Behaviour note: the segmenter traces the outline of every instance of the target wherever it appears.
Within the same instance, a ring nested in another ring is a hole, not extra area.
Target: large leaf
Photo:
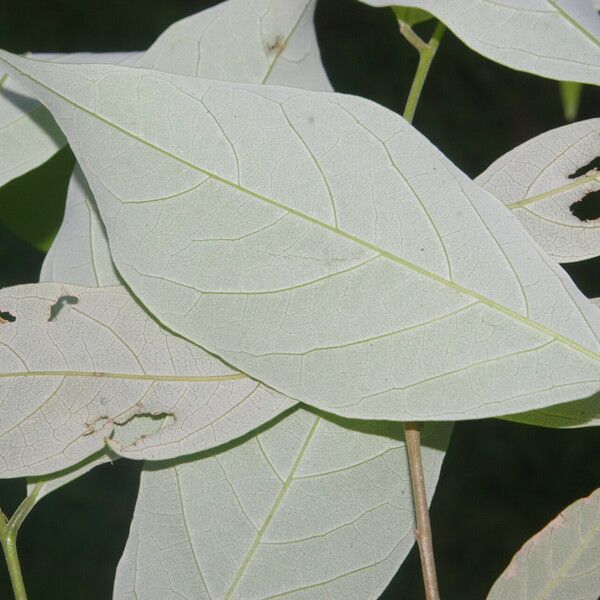
[[[369,101],[355,97],[275,87],[222,83],[121,67],[57,65],[2,54],[51,109],[67,133],[95,195],[108,235],[114,263],[133,290],[162,323],[288,396],[342,415],[364,418],[446,420],[511,414],[590,396],[600,388],[599,314],[557,265],[539,251],[511,214],[457,169],[402,118]]]
[[[553,259],[565,263],[600,256],[600,119],[591,119],[558,128],[544,133],[524,143],[501,157],[476,179],[477,183],[499,198],[517,217],[532,236]]]
[[[276,425],[223,453],[212,452],[198,460],[146,464],[142,475],[140,492],[125,552],[118,567],[114,592],[114,600],[203,599],[260,599],[278,597],[337,600],[378,598],[414,543],[413,514],[407,458],[400,425],[332,422],[300,408]],[[425,427],[423,452],[429,498],[435,486],[449,437],[450,425],[436,424]]]
[[[312,20],[316,0],[280,0],[265,7],[261,0],[231,0],[180,21],[168,28],[146,52],[135,59],[135,66],[157,68],[166,72],[238,81],[279,83],[309,89],[327,90],[331,88],[321,62]],[[44,281],[58,281],[94,286],[119,284],[110,260],[103,227],[99,221],[92,193],[80,170],[76,169],[70,184],[63,223],[54,243],[45,260],[40,279]]]
[[[321,64],[312,19],[316,0],[279,0],[270,4],[260,0],[230,0],[217,6],[177,22],[164,32],[146,53],[124,53],[53,55],[33,55],[44,60],[59,60],[63,62],[110,62],[153,68],[174,73],[240,81],[260,82],[269,77],[271,82],[288,84],[293,81],[295,86],[311,89],[327,89],[329,84]],[[0,186],[38,166],[53,156],[66,142],[50,114],[15,81],[0,70]]]
[[[488,596],[488,600],[597,600],[600,587],[600,490],[597,490],[588,497],[577,501],[563,511],[552,521],[525,544],[513,558],[510,564],[494,585]]]
[[[13,179],[41,165],[54,155],[66,142],[65,138],[48,111],[20,85],[4,71],[0,70],[0,187]],[[137,58],[135,53],[77,53],[68,55],[33,55],[42,60],[81,63],[104,63],[129,64]]]
[[[211,447],[240,436],[279,414],[293,403],[242,374],[234,371],[196,346],[163,330],[122,288],[89,289],[57,284],[36,284],[3,289],[0,293],[2,316],[0,334],[0,477],[43,474],[66,468],[97,452],[121,425],[142,415],[156,419],[156,432],[125,441],[117,435],[110,445],[122,455],[134,458],[169,458]]]
[[[421,8],[431,13],[446,24],[462,41],[474,50],[490,59],[512,68],[555,79],[600,84],[600,17],[589,0],[400,0],[360,0],[367,4],[380,7],[396,5]]]

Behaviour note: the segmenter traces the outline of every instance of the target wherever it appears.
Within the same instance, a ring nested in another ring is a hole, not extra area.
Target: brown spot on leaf
[[[267,44],[267,53],[274,53],[278,54],[282,52],[285,47],[285,38],[281,35],[277,35],[271,43]]]

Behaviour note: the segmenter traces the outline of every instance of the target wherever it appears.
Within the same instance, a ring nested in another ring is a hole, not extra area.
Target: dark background
[[[484,599],[490,586],[522,544],[566,506],[599,486],[600,439],[595,429],[551,430],[493,420],[460,423],[456,426],[431,511],[441,591],[444,600]],[[557,83],[508,69],[476,55],[448,32],[433,65],[414,124],[468,175],[476,176],[500,155],[541,132],[564,124]],[[125,542],[136,496],[140,464],[129,460],[101,467],[41,501],[25,522],[19,538],[21,559],[30,599],[109,600],[115,569]],[[174,0],[148,0],[128,3],[117,0],[3,0],[0,10],[0,46],[14,52],[37,51],[59,52],[131,50],[146,49],[169,23],[217,2]],[[390,10],[369,8],[352,0],[320,0],[316,20],[323,59],[335,90],[365,96],[401,113],[416,65],[416,53],[399,35]],[[36,281],[44,254],[23,240],[23,236],[41,247],[60,226],[66,186],[74,158],[67,148],[39,169],[0,189],[0,287]],[[422,599],[417,552],[413,551],[382,598]],[[600,296],[599,259],[566,266],[569,273],[587,296]],[[24,493],[23,480],[0,480],[0,507],[10,515]],[[585,87],[579,119],[599,116],[600,90]],[[12,597],[3,563],[0,567],[0,599]],[[18,229],[22,221],[36,224],[35,231]],[[417,28],[425,36],[431,29],[431,22]]]

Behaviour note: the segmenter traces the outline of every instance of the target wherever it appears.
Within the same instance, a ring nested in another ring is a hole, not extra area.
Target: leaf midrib
[[[597,46],[600,47],[600,40],[566,12],[555,0],[547,0],[550,5],[566,20],[573,26],[589,39]]]
[[[300,449],[297,457],[292,466],[263,523],[257,533],[251,546],[245,556],[231,584],[224,595],[224,600],[230,600],[232,596],[239,584],[263,538],[265,533],[278,510],[280,505],[288,491],[291,484],[295,480],[295,475],[313,438],[321,419],[322,418],[317,416],[306,436],[304,443]]]
[[[579,542],[564,560],[560,567],[550,579],[536,600],[548,600],[550,595],[558,586],[561,580],[569,570],[573,566],[584,551],[587,550],[592,541],[600,533],[600,517],[597,513],[597,517],[595,522],[583,539],[579,538]],[[576,515],[570,516],[579,520],[582,511]],[[596,507],[598,507],[598,501],[596,500]]]
[[[245,373],[235,373],[223,375],[190,376],[166,375],[141,373],[137,374],[133,373],[117,373],[97,371],[72,371],[48,370],[46,371],[34,371],[8,372],[0,373],[0,378],[33,377],[81,377],[129,380],[162,381],[171,382],[213,382],[228,381],[244,379],[250,379]]]
[[[31,81],[75,108],[86,113],[99,121],[163,155],[205,175],[227,186],[287,212],[312,224],[327,230],[365,248],[373,251],[388,259],[435,281],[444,286],[474,298],[505,315],[559,341],[572,349],[581,353],[600,364],[600,354],[593,351],[540,323],[522,315],[514,310],[470,289],[458,284],[367,241],[319,220],[312,216],[278,202],[261,194],[200,167],[178,155],[164,149],[70,99],[32,76],[24,72],[4,57],[0,61],[3,61],[23,77]]]

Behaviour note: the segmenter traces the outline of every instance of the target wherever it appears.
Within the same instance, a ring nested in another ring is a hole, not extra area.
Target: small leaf
[[[569,122],[574,121],[577,117],[579,109],[583,87],[581,83],[566,81],[559,81],[560,90],[560,94],[565,120]]]
[[[513,212],[537,243],[555,260],[564,263],[600,256],[600,218],[585,220],[578,218],[575,206],[588,196],[600,212],[600,119],[590,119],[548,131],[526,142],[502,156],[474,181],[501,200]]]
[[[397,6],[393,6],[392,9],[397,20],[405,23],[411,26],[415,25],[433,18],[433,15],[424,10],[416,8],[412,8]]]
[[[589,0],[512,0],[508,1],[472,0],[401,0],[401,6],[419,8],[429,12],[442,21],[470,48],[488,58],[512,68],[555,79],[600,85],[600,17]],[[378,7],[394,6],[398,0],[360,0],[366,4]]]
[[[517,413],[578,399],[598,392],[600,376],[600,317],[563,271],[540,252],[509,212],[456,168],[404,119],[367,100],[343,95],[203,80],[121,67],[41,63],[4,54],[56,114],[70,139],[96,198],[108,234],[113,262],[136,294],[162,323],[289,397],[342,415],[360,418],[431,420],[465,419]]]
[[[14,322],[0,327],[0,477],[41,475],[70,467],[103,448],[107,437],[112,450],[130,458],[165,459],[211,447],[245,434],[295,404],[242,374],[232,370],[196,346],[163,330],[121,287],[95,289],[55,284],[36,284],[3,289],[0,293],[0,305],[17,318]],[[52,322],[49,317],[57,299],[66,296],[77,297],[77,303],[67,303]],[[129,422],[150,432],[132,435],[132,428],[121,429]]]
[[[363,599],[379,597],[414,543],[412,495],[402,428],[399,424],[354,423],[341,420],[331,421],[300,408],[275,425],[224,452],[211,452],[196,460],[145,464],[132,526],[125,551],[117,570],[113,600],[164,598],[224,599],[262,599],[284,596],[294,598]],[[429,498],[435,487],[451,428],[449,424],[430,424],[423,431],[423,458]]]
[[[579,500],[568,507],[524,545],[514,557],[507,568],[493,586],[486,600],[576,600],[597,600],[600,587],[600,554],[598,550],[600,543],[600,490],[596,490],[589,497]]]

